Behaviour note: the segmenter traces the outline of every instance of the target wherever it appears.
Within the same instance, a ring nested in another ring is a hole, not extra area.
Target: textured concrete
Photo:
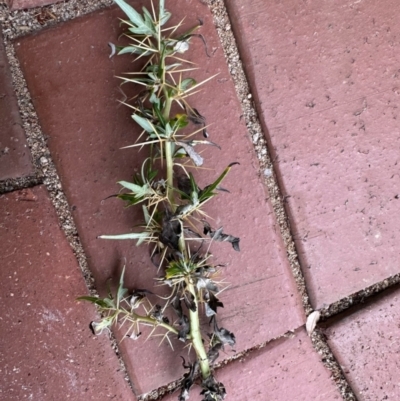
[[[400,77],[398,63],[400,28],[397,17],[400,11],[400,2],[393,0],[374,1],[298,2],[293,0],[274,2],[232,0],[227,2],[240,50],[258,107],[272,147],[283,191],[287,198],[291,222],[313,306],[317,309],[400,272],[398,261],[400,256],[398,225],[393,217],[400,213],[399,191],[400,179],[398,164],[399,160],[400,135],[397,110],[400,92]]]
[[[146,153],[138,156],[135,150],[119,150],[121,146],[133,144],[139,132],[132,122],[127,108],[118,106],[117,99],[123,97],[117,88],[118,82],[113,76],[132,69],[131,58],[127,56],[109,59],[108,41],[115,42],[119,32],[117,16],[122,15],[115,11],[103,11],[17,41],[15,45],[43,129],[49,137],[48,143],[59,172],[99,289],[103,292],[107,278],[118,276],[126,257],[127,281],[131,287],[153,287],[153,271],[146,248],[136,248],[133,242],[114,242],[95,239],[100,234],[112,234],[130,232],[141,220],[137,211],[124,209],[117,199],[102,200],[120,190],[113,183],[122,179],[129,180]],[[304,318],[301,305],[288,264],[285,252],[266,191],[258,177],[258,164],[244,125],[240,118],[241,112],[209,11],[206,5],[194,0],[186,3],[186,10],[192,10],[186,26],[195,25],[199,17],[205,22],[202,31],[207,37],[207,45],[214,56],[207,58],[202,41],[193,39],[193,50],[190,54],[202,67],[196,76],[200,80],[219,72],[219,76],[204,87],[204,95],[193,97],[194,105],[207,118],[211,139],[222,146],[222,152],[215,148],[204,150],[205,166],[215,168],[217,172],[198,171],[200,187],[210,183],[230,162],[240,161],[223,184],[232,194],[223,193],[214,201],[209,204],[208,211],[215,219],[215,225],[241,238],[241,253],[235,253],[228,243],[214,247],[217,263],[228,263],[222,274],[231,287],[220,296],[226,307],[221,313],[221,324],[233,331],[237,338],[237,352],[280,335],[303,324]],[[121,348],[137,392],[143,393],[177,378],[182,372],[180,354],[170,350],[166,343],[157,348],[159,338],[146,342],[122,342]],[[186,14],[177,4],[170,2],[169,6],[177,22]],[[176,349],[182,348],[182,344],[175,344]]]
[[[119,400],[127,401],[135,399],[125,380],[110,343],[106,337],[94,337],[88,329],[88,323],[97,318],[94,308],[86,304],[77,304],[76,297],[87,292],[81,273],[71,249],[58,225],[58,219],[44,187],[36,187],[0,196],[0,238],[2,258],[2,266],[0,270],[0,302],[2,309],[0,324],[0,399],[7,401],[36,400],[44,401],[65,400]]]
[[[15,178],[33,174],[33,168],[29,150],[24,133],[16,99],[12,83],[12,78],[6,56],[2,35],[0,30],[0,180]]]
[[[218,380],[225,384],[227,395],[227,400],[234,401],[261,401],[265,400],[282,401],[327,401],[342,400],[337,388],[331,379],[329,373],[323,365],[318,355],[312,347],[310,340],[302,328],[291,338],[284,338],[273,341],[264,348],[255,352],[244,358],[218,370],[215,375]],[[202,400],[198,393],[200,392],[199,387],[193,386],[190,395],[190,401],[198,401]],[[177,393],[165,397],[165,401],[173,401],[177,399]]]
[[[400,388],[399,383],[400,365],[398,356],[400,352],[400,334],[399,330],[400,312],[400,291],[398,288],[380,299],[375,298],[361,309],[339,320],[330,326],[326,332],[328,342],[344,372],[359,401],[392,400],[400,400]]]
[[[8,5],[11,10],[23,9],[27,9],[36,7],[43,6],[56,3],[62,1],[60,0],[6,0],[6,4]]]

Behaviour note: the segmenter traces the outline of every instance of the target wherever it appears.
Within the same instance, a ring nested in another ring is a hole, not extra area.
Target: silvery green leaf
[[[171,13],[167,11],[165,11],[163,15],[160,19],[160,26],[162,26],[170,19],[171,15]]]
[[[171,13],[165,10],[165,0],[160,0],[159,7],[159,18],[160,26],[162,26],[168,21],[171,16]]]
[[[119,181],[118,183],[125,188],[129,190],[133,193],[139,197],[142,197],[146,195],[152,194],[153,192],[149,186],[148,184],[141,186],[129,182],[123,181]]]
[[[127,29],[134,34],[139,35],[146,35],[150,36],[154,34],[154,33],[147,25],[143,24],[142,26],[138,27],[132,27]]]
[[[144,53],[143,49],[138,48],[135,46],[127,46],[118,51],[118,55],[127,54],[127,53],[132,54],[140,54]]]
[[[122,0],[114,0],[122,10],[128,17],[132,23],[139,27],[145,24],[140,14],[132,7],[124,1]]]
[[[148,119],[142,117],[136,114],[132,114],[132,117],[145,131],[149,133],[153,133],[154,132],[154,128]]]

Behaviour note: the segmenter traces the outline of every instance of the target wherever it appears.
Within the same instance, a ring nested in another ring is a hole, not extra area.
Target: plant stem
[[[169,139],[165,143],[165,156],[166,160],[167,180],[167,193],[172,212],[175,212],[176,207],[175,205],[173,189],[173,164],[172,143]],[[172,103],[172,99],[168,95],[168,91],[164,89],[165,102],[163,112],[163,117],[165,121],[168,121]]]
[[[194,295],[194,302],[196,307],[196,311],[189,310],[190,324],[190,330],[191,340],[197,356],[199,363],[203,380],[210,376],[211,372],[210,371],[209,361],[204,346],[200,330],[198,301],[193,283],[189,282],[187,287],[188,291]]]

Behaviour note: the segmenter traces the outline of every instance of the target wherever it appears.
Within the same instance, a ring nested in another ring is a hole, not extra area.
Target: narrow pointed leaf
[[[199,202],[203,202],[215,195],[214,190],[216,190],[219,185],[223,180],[229,172],[232,166],[236,164],[240,164],[238,162],[234,162],[229,165],[217,179],[214,183],[209,185],[202,190],[199,194]]]

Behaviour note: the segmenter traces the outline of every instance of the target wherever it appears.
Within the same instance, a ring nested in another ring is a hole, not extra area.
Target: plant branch
[[[189,316],[190,322],[190,334],[192,341],[193,346],[197,355],[203,380],[209,377],[211,375],[209,361],[204,346],[202,339],[200,328],[199,315],[199,307],[197,298],[194,286],[192,282],[189,282],[187,288],[190,293],[194,295],[194,303],[196,307],[195,311],[190,310]]]

